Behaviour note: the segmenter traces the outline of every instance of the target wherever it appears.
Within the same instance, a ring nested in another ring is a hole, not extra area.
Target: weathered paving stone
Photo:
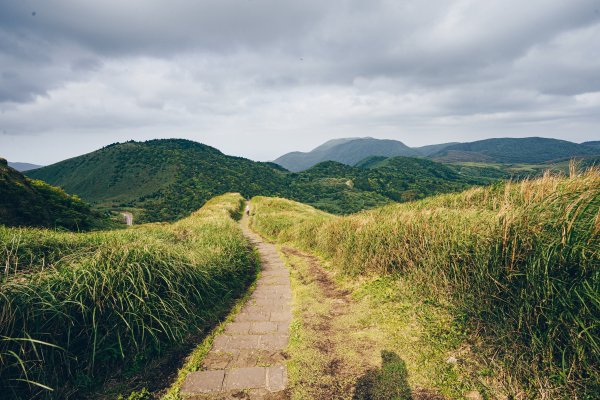
[[[203,368],[210,370],[216,370],[223,369],[227,368],[230,363],[238,356],[233,353],[222,351],[216,352],[209,352],[205,357],[203,361]]]
[[[276,365],[276,366],[267,367],[266,386],[269,391],[274,392],[284,390],[287,384],[287,371],[284,365]]]
[[[199,371],[188,374],[181,388],[181,394],[185,396],[200,393],[208,393],[217,392],[222,389],[225,374],[225,370],[216,370],[212,371]]]
[[[247,368],[240,368],[227,370],[223,386],[223,390],[247,389],[260,388],[266,387],[266,372],[267,368],[263,367],[249,367]]]
[[[269,312],[257,312],[253,313],[243,312],[243,311],[235,317],[235,322],[240,322],[261,321],[268,321],[269,319]]]
[[[290,311],[286,311],[282,312],[272,312],[271,314],[270,321],[277,322],[285,322],[289,323],[292,319],[292,315]]]
[[[271,398],[271,393],[285,390],[287,383],[286,355],[284,351],[289,341],[289,325],[292,318],[291,309],[292,292],[289,277],[289,272],[279,257],[274,245],[263,242],[261,238],[246,227],[243,220],[242,227],[245,234],[259,251],[261,258],[261,277],[257,283],[255,290],[234,320],[226,325],[223,333],[214,338],[213,347],[203,360],[201,371],[188,374],[182,386],[181,393],[184,398],[205,399],[242,399],[253,400]]]
[[[259,348],[267,350],[275,350],[284,349],[287,345],[289,336],[285,335],[277,334],[273,334],[271,335],[261,335],[260,338]]]
[[[273,322],[253,322],[250,328],[250,333],[253,334],[257,334],[275,332],[278,330],[278,324]]]
[[[231,336],[228,341],[227,345],[229,349],[255,349],[259,348],[260,335],[237,335],[235,336]]]
[[[228,324],[227,325],[225,329],[225,334],[229,335],[242,334],[247,334],[249,331],[251,326],[251,322],[232,322]]]

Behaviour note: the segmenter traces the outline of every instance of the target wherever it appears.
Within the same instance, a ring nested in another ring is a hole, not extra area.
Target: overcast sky
[[[47,164],[88,152],[117,141],[175,137],[187,138],[214,146],[226,153],[266,161],[292,150],[308,150],[332,138],[359,136],[398,139],[411,146],[509,136],[548,136],[575,141],[600,140],[600,0],[388,0],[101,0],[0,0],[0,155],[10,160]]]

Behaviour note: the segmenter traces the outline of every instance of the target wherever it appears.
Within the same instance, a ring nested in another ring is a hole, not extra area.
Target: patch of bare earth
[[[421,389],[411,390],[407,382],[407,373],[405,365],[400,356],[383,348],[381,344],[371,338],[376,327],[364,328],[359,323],[358,308],[349,291],[341,289],[336,283],[331,273],[324,269],[317,258],[289,247],[283,247],[282,251],[291,270],[292,286],[294,297],[293,309],[294,315],[292,343],[290,347],[291,359],[290,373],[291,379],[291,393],[293,399],[398,399],[435,400],[444,398],[433,391]]]

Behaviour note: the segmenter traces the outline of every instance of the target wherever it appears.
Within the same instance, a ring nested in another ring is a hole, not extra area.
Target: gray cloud
[[[26,161],[49,162],[82,152],[84,140],[70,140],[68,145],[40,160],[28,159],[25,143],[44,141],[31,138],[87,136],[90,143],[112,142],[117,139],[183,136],[215,145],[225,151],[261,159],[275,158],[280,152],[309,148],[329,138],[349,135],[392,137],[414,145],[450,140],[468,140],[499,135],[526,136],[535,134],[581,140],[597,138],[600,119],[600,58],[600,3],[596,0],[477,1],[473,0],[440,1],[344,0],[329,2],[312,0],[284,2],[278,0],[126,1],[83,2],[74,0],[0,0],[0,149],[6,157]]]

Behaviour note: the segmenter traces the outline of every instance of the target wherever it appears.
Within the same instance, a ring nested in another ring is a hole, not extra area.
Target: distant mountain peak
[[[348,165],[353,165],[370,156],[382,156],[386,157],[401,156],[418,156],[422,155],[418,151],[407,146],[403,143],[399,141],[390,139],[378,139],[370,137],[357,137],[353,138],[344,138],[334,139],[326,142],[309,152],[294,152],[288,153],[276,159],[274,162],[293,172],[305,170],[323,161],[336,161]]]

